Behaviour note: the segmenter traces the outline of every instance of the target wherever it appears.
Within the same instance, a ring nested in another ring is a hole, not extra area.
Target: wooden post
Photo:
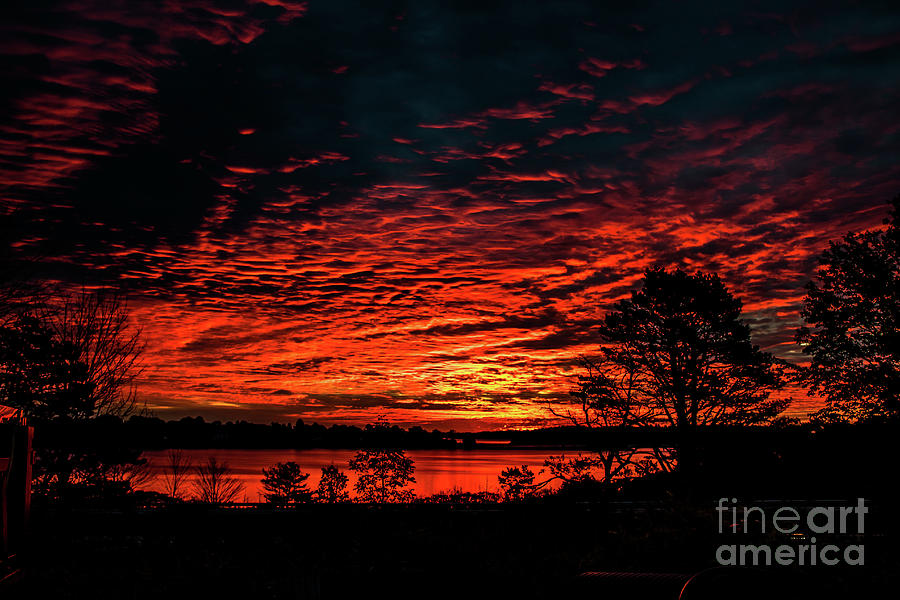
[[[24,548],[30,514],[31,487],[33,452],[32,448],[33,428],[28,426],[22,418],[19,423],[11,424],[8,430],[11,434],[9,440],[10,455],[0,460],[0,467],[5,467],[0,478],[0,513],[0,531],[2,531],[2,552],[1,559],[20,553]]]

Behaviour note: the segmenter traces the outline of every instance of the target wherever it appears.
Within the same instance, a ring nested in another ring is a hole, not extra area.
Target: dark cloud
[[[610,303],[628,294],[650,264],[718,271],[744,302],[760,344],[792,359],[791,337],[804,284],[826,242],[852,229],[878,226],[897,187],[900,131],[895,114],[900,95],[900,15],[887,3],[802,2],[741,4],[648,2],[614,5],[586,2],[435,3],[260,2],[187,0],[160,11],[156,2],[74,1],[11,6],[0,28],[0,167],[6,257],[33,263],[39,277],[115,285],[128,291],[150,342],[149,391],[166,410],[196,410],[229,401],[259,415],[307,413],[351,420],[378,406],[410,419],[421,409],[434,422],[489,415],[526,423],[530,394],[566,388],[572,357],[594,346],[591,326]]]

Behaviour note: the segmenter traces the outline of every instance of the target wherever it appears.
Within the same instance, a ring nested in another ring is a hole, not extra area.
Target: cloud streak
[[[568,390],[575,355],[595,349],[594,325],[608,305],[628,293],[651,264],[717,271],[743,300],[759,344],[795,361],[799,349],[790,342],[817,252],[848,230],[879,225],[897,182],[900,127],[894,114],[900,95],[898,16],[876,5],[773,4],[750,9],[662,3],[617,11],[582,2],[564,6],[516,3],[468,9],[422,3],[381,10],[323,2],[265,2],[218,7],[206,2],[155,3],[61,2],[50,8],[22,9],[3,25],[0,172],[9,252],[20,261],[38,260],[39,277],[125,287],[150,344],[144,394],[160,413],[359,420],[387,410],[400,421],[449,424],[458,428],[535,423],[545,415],[541,403]],[[800,396],[792,410],[801,415],[817,402]]]

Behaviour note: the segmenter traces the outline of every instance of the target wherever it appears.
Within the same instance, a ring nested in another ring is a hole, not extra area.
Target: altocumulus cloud
[[[567,390],[572,357],[594,347],[593,325],[609,303],[629,292],[651,264],[717,270],[742,299],[760,344],[790,359],[799,350],[790,342],[803,287],[828,239],[881,222],[897,181],[900,144],[895,108],[900,100],[900,14],[882,3],[647,3],[610,7],[591,2],[398,3],[364,7],[336,2],[153,2],[80,1],[14,6],[0,28],[0,162],[5,256],[45,278],[126,288],[149,341],[146,395],[162,412],[354,421],[388,409],[401,420],[449,424],[534,423],[543,397]],[[800,398],[793,410],[802,414],[812,401]]]

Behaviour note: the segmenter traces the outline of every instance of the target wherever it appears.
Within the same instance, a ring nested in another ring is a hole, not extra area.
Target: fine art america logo
[[[790,506],[771,507],[749,506],[738,506],[736,498],[720,498],[716,510],[718,514],[718,533],[723,534],[741,534],[754,536],[767,536],[766,540],[781,537],[782,541],[790,543],[726,544],[720,545],[716,552],[717,563],[726,566],[746,565],[759,566],[781,565],[785,566],[848,565],[859,566],[864,564],[864,544],[831,543],[846,542],[848,537],[862,535],[865,531],[865,518],[868,511],[865,499],[858,497],[856,505],[842,506],[817,506],[800,509]],[[825,537],[829,543],[822,543],[816,536]]]

